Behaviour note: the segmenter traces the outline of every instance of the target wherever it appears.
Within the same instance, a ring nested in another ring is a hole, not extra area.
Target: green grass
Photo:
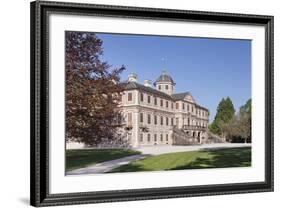
[[[68,171],[80,168],[86,167],[90,165],[94,165],[94,164],[111,160],[117,159],[128,156],[138,154],[140,154],[140,152],[132,150],[116,149],[78,149],[76,150],[66,150],[66,170]]]
[[[221,149],[213,150],[197,151],[185,152],[171,153],[154,156],[150,157],[127,164],[114,169],[109,172],[125,172],[148,171],[173,170],[191,169],[212,168],[237,167],[244,167],[251,166],[251,148],[233,148],[229,149]]]

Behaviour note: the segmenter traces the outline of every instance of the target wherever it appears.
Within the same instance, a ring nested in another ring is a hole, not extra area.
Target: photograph
[[[236,39],[134,34],[106,33],[91,31],[65,31],[65,172],[66,176],[78,175],[120,173],[154,171],[170,171],[211,168],[249,168],[252,164],[252,140],[251,136],[252,128],[251,104],[252,98],[251,90],[252,82],[252,41],[248,39]]]
[[[162,5],[151,7],[92,4],[86,4],[79,2],[55,2],[38,0],[30,4],[30,176],[30,204],[35,207],[42,206],[74,205],[100,203],[236,194],[249,193],[274,191],[274,108],[273,104],[274,94],[273,80],[274,76],[274,16],[261,14],[217,11],[193,10],[180,6],[177,10]]]

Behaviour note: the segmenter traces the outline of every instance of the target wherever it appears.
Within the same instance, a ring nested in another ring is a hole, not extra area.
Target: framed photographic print
[[[63,205],[196,196],[273,191],[273,16],[148,8],[37,1],[31,3],[31,206]]]

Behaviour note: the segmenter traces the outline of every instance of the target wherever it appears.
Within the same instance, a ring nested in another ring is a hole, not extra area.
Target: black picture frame
[[[32,206],[43,206],[66,205],[94,203],[138,200],[183,197],[226,194],[230,194],[273,191],[274,187],[273,170],[273,76],[273,16],[208,12],[147,8],[88,4],[36,1],[31,3],[31,32],[31,60],[31,139],[31,172],[30,177],[31,181],[30,192],[31,197],[30,202]],[[83,15],[92,15],[133,18],[158,19],[165,20],[202,22],[247,25],[260,25],[265,27],[266,34],[265,47],[265,133],[265,182],[255,182],[192,186],[161,188],[154,188],[112,191],[86,192],[79,193],[49,194],[49,100],[48,57],[49,53],[48,44],[48,16],[52,13]]]

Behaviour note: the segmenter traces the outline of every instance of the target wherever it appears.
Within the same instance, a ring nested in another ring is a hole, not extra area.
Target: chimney
[[[144,86],[148,87],[152,87],[152,83],[151,80],[146,79],[145,81],[144,79]]]
[[[132,73],[128,75],[128,82],[137,82],[137,75],[133,73]]]

